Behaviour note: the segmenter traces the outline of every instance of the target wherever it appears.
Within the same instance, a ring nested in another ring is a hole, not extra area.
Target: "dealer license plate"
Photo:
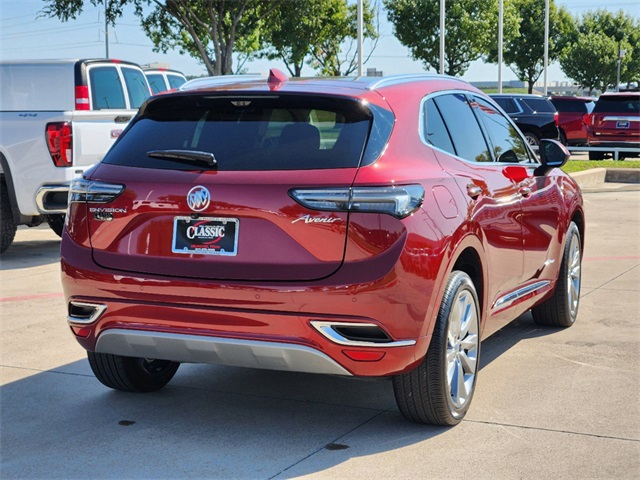
[[[188,217],[175,217],[174,222],[172,252],[183,254],[200,254],[233,256],[237,255],[237,245],[239,225],[239,220],[232,218],[219,218],[203,217],[195,219]]]

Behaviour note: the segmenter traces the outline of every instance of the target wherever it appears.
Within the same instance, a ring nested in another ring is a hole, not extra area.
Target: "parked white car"
[[[155,68],[153,69],[144,69],[144,73],[148,81],[154,95],[166,91],[179,88],[187,81],[186,77],[179,71],[160,68]]]
[[[76,60],[12,61],[0,62],[0,161],[1,237],[0,253],[5,251],[12,243],[18,225],[36,226],[46,220],[57,234],[62,234],[70,182],[102,158],[151,93],[149,85],[140,67],[133,63],[108,59]]]

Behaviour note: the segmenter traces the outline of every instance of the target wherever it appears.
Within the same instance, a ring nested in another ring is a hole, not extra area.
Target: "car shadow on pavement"
[[[387,379],[361,379],[205,365],[182,365],[173,381],[164,390],[148,394],[130,394],[109,390],[94,379],[86,360],[81,360],[23,378],[24,372],[10,367],[4,368],[4,386],[0,387],[2,438],[1,477],[183,478],[286,478],[320,472],[353,458],[389,452],[422,442],[443,434],[458,436],[456,429],[418,425],[405,421],[396,409],[391,382]],[[524,315],[483,343],[483,366],[488,365],[522,340],[548,334],[555,330],[537,328],[529,315]],[[21,379],[5,383],[11,374]]]
[[[16,241],[0,256],[0,271],[8,271],[28,268],[56,263],[60,261],[60,239],[42,239],[40,240],[26,240]]]

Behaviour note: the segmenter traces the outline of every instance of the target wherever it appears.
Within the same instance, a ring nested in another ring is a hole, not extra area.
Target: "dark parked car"
[[[640,92],[625,92],[623,93],[604,93],[598,99],[592,113],[585,115],[584,119],[587,129],[589,146],[598,147],[618,147],[635,148],[638,152],[620,152],[619,158],[640,156]],[[593,151],[588,153],[591,160],[602,160],[607,152],[601,151]]]
[[[558,125],[561,142],[566,145],[585,145],[587,142],[587,129],[584,120],[584,116],[592,112],[595,105],[596,98],[588,97],[566,96],[554,96],[550,98],[558,113]]]
[[[533,146],[537,146],[542,138],[559,140],[558,119],[558,115],[556,109],[549,99],[540,95],[508,94],[490,95],[514,121],[525,137],[528,143]]]
[[[471,404],[480,360],[480,340],[528,310],[539,325],[570,327],[578,314],[581,262],[585,224],[580,190],[572,178],[560,170],[569,153],[559,142],[541,141],[538,159],[509,118],[483,93],[459,79],[428,75],[349,79],[290,79],[274,70],[268,78],[223,85],[201,81],[176,92],[150,98],[102,162],[73,184],[67,223],[61,247],[62,275],[72,333],[86,350],[93,373],[107,387],[136,393],[160,389],[172,379],[181,362],[214,363],[238,366],[361,377],[391,376],[400,413],[416,422],[450,425],[460,422]]]

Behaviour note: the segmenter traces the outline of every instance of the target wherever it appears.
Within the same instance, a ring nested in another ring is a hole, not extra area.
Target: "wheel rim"
[[[478,321],[476,301],[473,295],[467,290],[461,290],[454,301],[448,323],[447,340],[447,382],[449,395],[454,406],[459,410],[470,400],[474,385],[477,368],[479,348]]]
[[[572,319],[574,319],[577,313],[579,301],[581,278],[581,255],[579,239],[576,235],[573,235],[569,247],[569,257],[567,273],[567,295],[569,311]]]
[[[525,138],[528,144],[532,146],[537,146],[539,142],[538,142],[536,138],[528,134],[525,134]]]
[[[167,370],[171,367],[172,363],[171,361],[145,358],[140,358],[140,365],[144,371],[150,374],[157,375],[163,374]]]

